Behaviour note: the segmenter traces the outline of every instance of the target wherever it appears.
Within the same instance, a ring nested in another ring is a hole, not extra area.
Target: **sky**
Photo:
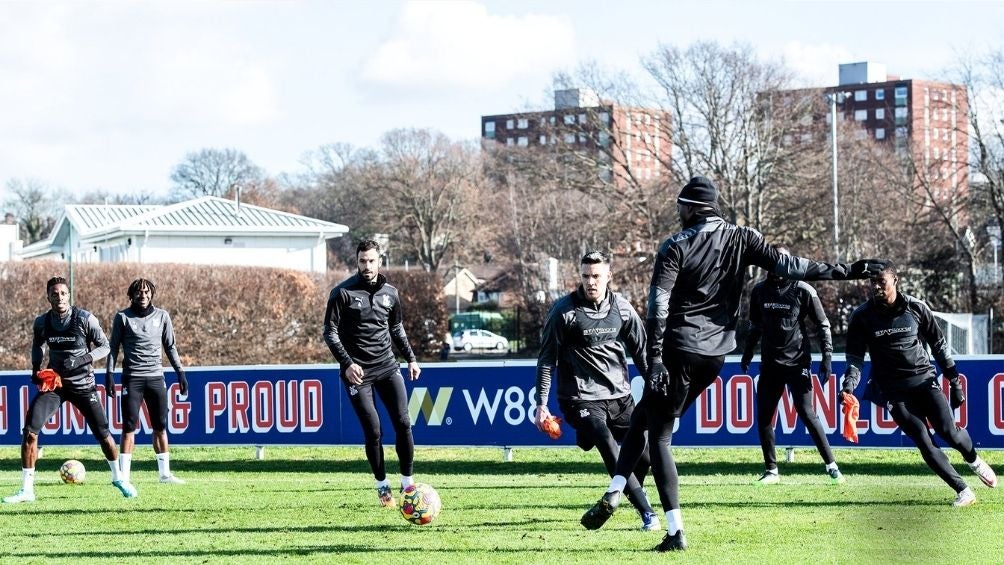
[[[954,2],[914,1],[644,1],[640,0],[314,1],[20,1],[0,0],[0,203],[10,195],[3,186],[11,179],[37,179],[72,196],[92,192],[168,194],[171,169],[189,153],[205,148],[236,148],[271,175],[302,173],[307,153],[334,142],[376,148],[383,133],[396,128],[432,128],[456,140],[477,139],[482,115],[551,108],[553,75],[587,62],[640,75],[639,59],[664,44],[684,48],[698,41],[750,44],[761,58],[782,60],[799,75],[800,86],[836,85],[838,63],[875,61],[902,78],[937,79],[961,54],[1004,48],[1004,1]]]

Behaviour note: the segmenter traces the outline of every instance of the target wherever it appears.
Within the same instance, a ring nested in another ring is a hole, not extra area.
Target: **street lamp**
[[[991,242],[993,250],[993,262],[994,266],[993,273],[994,287],[999,287],[1001,283],[1001,278],[998,265],[998,249],[1001,245],[1002,241],[1001,234],[1001,226],[995,223],[988,226],[986,230]],[[989,349],[988,353],[993,354],[994,350],[993,340],[994,338],[994,310],[992,305],[989,311]]]
[[[835,262],[840,262],[839,240],[838,191],[838,183],[837,160],[838,151],[837,146],[837,102],[842,103],[845,97],[851,94],[847,92],[832,92],[825,94],[830,103],[831,124],[832,176],[833,204],[833,239]]]

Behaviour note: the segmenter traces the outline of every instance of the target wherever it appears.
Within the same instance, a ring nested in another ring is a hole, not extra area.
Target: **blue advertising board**
[[[183,398],[170,372],[168,429],[173,445],[332,445],[364,443],[362,434],[335,365],[288,365],[197,368],[186,370],[192,390]],[[410,413],[417,445],[521,446],[574,445],[574,430],[562,423],[563,437],[552,441],[533,426],[536,401],[534,360],[426,363],[420,380],[407,383]],[[742,374],[737,357],[729,357],[719,378],[678,422],[673,445],[692,446],[759,446],[754,417],[757,362],[751,366],[751,375]],[[956,413],[957,424],[968,429],[978,448],[1004,448],[1004,356],[959,356],[957,360],[968,400]],[[28,404],[36,392],[27,372],[0,372],[0,445],[18,446]],[[863,401],[858,424],[861,447],[900,447],[912,444],[901,434],[884,409]],[[93,441],[79,412],[66,403],[42,430],[40,445],[86,445]],[[843,418],[836,399],[839,386],[835,374],[824,380],[814,377],[814,405],[833,446],[854,446],[839,435]],[[812,446],[810,438],[786,395],[779,404],[775,427],[778,446]],[[110,400],[101,384],[98,393],[105,406],[113,434],[121,434],[120,384]],[[144,441],[151,431],[148,414],[142,414],[136,441]],[[393,431],[383,409],[385,443],[392,443]],[[637,399],[643,388],[642,378],[634,374],[632,390]],[[843,372],[844,359],[838,354],[832,366],[837,375]],[[551,412],[560,415],[556,400],[551,399]]]

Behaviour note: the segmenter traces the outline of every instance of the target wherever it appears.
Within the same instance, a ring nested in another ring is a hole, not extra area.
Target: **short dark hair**
[[[891,274],[894,278],[898,278],[898,269],[895,263],[889,260],[883,267],[876,276],[886,273]]]
[[[62,277],[57,276],[51,278],[47,281],[46,288],[47,295],[52,287],[61,284],[65,285],[69,288],[69,285],[66,279]]]
[[[150,289],[151,301],[156,291],[156,287],[153,282],[148,279],[142,278],[138,278],[131,283],[127,291],[127,295],[131,300],[137,295],[144,286]]]
[[[366,239],[359,242],[357,246],[356,251],[357,257],[359,253],[371,250],[376,250],[379,254],[380,250],[380,246],[378,242],[372,239]]]
[[[609,256],[604,252],[597,250],[590,250],[583,255],[580,261],[581,265],[590,264],[609,264],[610,262]]]

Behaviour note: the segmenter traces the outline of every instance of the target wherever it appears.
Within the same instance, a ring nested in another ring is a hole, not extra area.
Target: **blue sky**
[[[838,63],[870,60],[886,64],[889,72],[907,78],[935,78],[963,52],[1004,48],[1004,2],[792,2],[589,0],[516,1],[204,1],[80,2],[0,2],[0,185],[12,178],[36,178],[77,195],[90,190],[168,192],[170,170],[188,152],[207,147],[235,147],[272,175],[301,172],[303,154],[327,143],[346,142],[358,146],[376,146],[382,133],[397,127],[435,128],[455,139],[476,139],[481,115],[549,106],[552,74],[593,59],[605,66],[637,72],[639,58],[665,43],[685,47],[698,40],[750,43],[761,57],[784,58],[808,86],[836,84]]]

